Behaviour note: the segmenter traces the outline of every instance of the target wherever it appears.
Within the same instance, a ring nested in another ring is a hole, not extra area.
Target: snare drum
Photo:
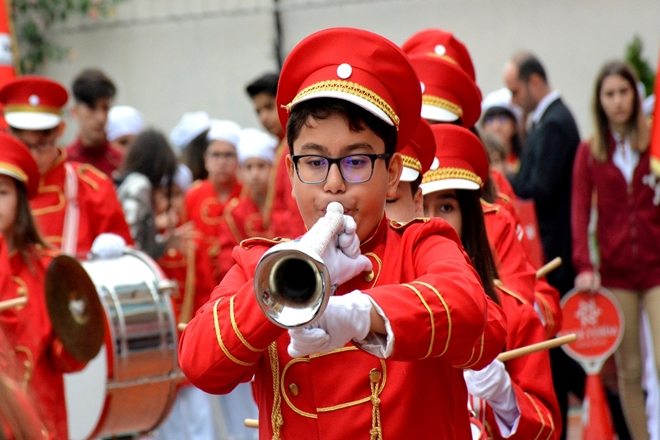
[[[158,266],[145,253],[127,248],[120,257],[105,259],[94,258],[81,263],[95,285],[105,311],[106,325],[105,343],[100,352],[81,372],[65,375],[65,386],[69,433],[72,439],[80,440],[96,436],[108,436],[149,431],[157,426],[167,414],[174,399],[179,373],[177,359],[177,337],[170,295],[176,284],[166,279]]]

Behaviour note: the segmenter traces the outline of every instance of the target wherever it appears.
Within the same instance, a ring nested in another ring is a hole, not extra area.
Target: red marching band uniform
[[[90,249],[95,238],[103,232],[110,232],[122,236],[129,244],[133,242],[112,182],[105,174],[90,165],[67,161],[66,152],[59,150],[60,156],[50,168],[42,174],[37,195],[30,200],[32,212],[41,234],[47,243],[70,255],[83,256]],[[29,130],[57,130],[61,120],[61,112],[68,99],[67,91],[59,84],[47,78],[35,76],[23,76],[5,85],[0,91],[0,102],[4,107],[5,119],[10,127]]]
[[[372,260],[374,272],[357,277],[337,288],[337,296],[358,289],[372,297],[390,320],[394,337],[394,350],[391,358],[379,359],[350,344],[336,351],[303,358],[291,358],[287,352],[289,337],[285,330],[269,322],[257,304],[253,288],[253,277],[256,264],[266,249],[276,242],[260,239],[245,240],[233,253],[236,264],[183,332],[180,348],[180,361],[185,374],[195,386],[212,393],[228,393],[239,383],[250,380],[255,374],[255,394],[258,398],[260,425],[269,438],[273,435],[272,420],[284,420],[279,432],[282,438],[365,438],[375,423],[381,423],[385,438],[467,438],[468,416],[465,406],[467,395],[459,365],[487,363],[493,358],[476,357],[474,347],[483,340],[487,303],[477,277],[460,248],[455,233],[446,223],[438,220],[416,221],[402,227],[392,225],[384,218],[375,234],[361,246],[362,252]],[[337,377],[336,368],[350,366],[351,374]],[[489,331],[499,330],[499,339],[504,335],[500,320]],[[494,341],[487,349],[497,351],[502,347]],[[431,399],[418,399],[419,395],[436,396]],[[324,396],[334,396],[336,400],[330,401]]]
[[[67,438],[67,420],[64,399],[63,373],[81,370],[85,365],[76,360],[64,350],[61,341],[55,336],[47,310],[44,289],[45,271],[53,256],[52,252],[30,244],[25,248],[12,251],[9,255],[9,268],[11,279],[8,288],[0,291],[0,300],[6,300],[18,297],[27,297],[27,304],[0,312],[0,326],[13,350],[18,366],[17,378],[21,387],[25,390],[36,408],[43,425],[41,431],[44,438],[59,439]],[[5,134],[0,134],[0,173],[13,177],[26,186],[28,197],[36,194],[39,175],[37,166],[29,152],[20,142]]]

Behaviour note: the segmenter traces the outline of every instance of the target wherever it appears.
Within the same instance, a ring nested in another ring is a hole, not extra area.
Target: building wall
[[[213,117],[234,119],[244,126],[259,126],[243,89],[248,81],[265,71],[278,68],[274,52],[275,32],[272,0],[127,0],[117,8],[115,16],[102,22],[80,21],[62,26],[52,34],[58,42],[74,50],[66,61],[49,63],[42,72],[68,85],[79,70],[89,66],[101,67],[116,81],[120,91],[115,102],[137,106],[153,126],[169,131],[184,111],[207,110]],[[517,49],[530,49],[545,63],[552,86],[560,90],[577,117],[583,137],[590,133],[589,104],[594,77],[601,64],[611,58],[623,56],[624,48],[637,33],[645,44],[645,57],[656,67],[660,43],[660,3],[656,0],[635,0],[628,2],[613,0],[348,0],[280,0],[284,48],[288,50],[307,34],[326,27],[337,26],[361,27],[377,32],[400,44],[416,31],[427,27],[440,27],[454,32],[470,48],[477,71],[477,80],[484,94],[502,86],[501,71],[506,59]],[[76,128],[73,122],[65,135],[70,140]]]

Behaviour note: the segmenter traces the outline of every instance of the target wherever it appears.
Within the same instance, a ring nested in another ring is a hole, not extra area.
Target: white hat
[[[184,113],[178,123],[172,130],[169,135],[172,146],[179,152],[183,150],[192,140],[210,127],[211,119],[207,112],[202,111]]]
[[[500,88],[488,94],[482,101],[482,117],[490,108],[502,108],[507,110],[512,113],[518,121],[522,116],[522,112],[519,107],[512,103],[512,96],[511,91],[507,88]]]
[[[136,109],[132,107],[123,105],[118,105],[111,108],[108,114],[108,119],[106,125],[106,133],[108,141],[113,141],[123,136],[130,135],[137,135],[144,127],[144,121],[140,112]]]
[[[176,171],[173,179],[173,183],[178,186],[181,190],[185,192],[190,186],[192,184],[193,178],[191,170],[184,164],[179,164]]]
[[[254,158],[260,158],[270,163],[274,163],[275,153],[275,149],[278,144],[278,140],[272,136],[260,130],[253,128],[247,128],[240,131],[240,139],[238,145],[238,159],[240,164],[244,163],[247,159]]]
[[[209,142],[216,141],[222,141],[230,143],[235,147],[237,147],[239,142],[241,129],[239,125],[233,121],[212,119],[210,124],[210,128],[207,134],[207,139]]]

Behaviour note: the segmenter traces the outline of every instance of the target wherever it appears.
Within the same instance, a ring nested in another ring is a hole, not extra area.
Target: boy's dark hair
[[[480,278],[486,294],[499,304],[499,300],[493,282],[498,276],[494,258],[490,248],[487,236],[483,213],[480,200],[480,192],[469,190],[456,190],[458,203],[460,207],[462,222],[462,226],[461,241],[463,246]]]
[[[206,129],[194,138],[184,147],[181,155],[183,163],[187,165],[191,171],[193,180],[204,180],[209,176],[205,166],[204,155],[209,143],[207,139],[208,129]]]
[[[419,173],[419,175],[414,181],[410,182],[410,187],[412,194],[413,198],[415,196],[420,186],[423,179],[423,174]]]
[[[74,97],[77,102],[82,103],[90,107],[94,107],[96,103],[99,99],[107,98],[112,99],[116,93],[116,88],[113,82],[105,73],[98,69],[91,68],[84,70],[77,75],[72,84],[72,90]]]
[[[247,85],[245,89],[250,98],[254,98],[257,94],[266,93],[274,97],[276,96],[279,77],[279,73],[265,73]]]
[[[547,77],[545,69],[539,59],[531,53],[527,52],[520,52],[514,56],[514,62],[518,69],[518,79],[526,83],[527,83],[532,75],[533,74],[537,74],[547,84]]]
[[[351,131],[358,132],[368,128],[372,130],[384,142],[386,154],[392,154],[396,151],[397,137],[396,128],[361,107],[347,101],[333,98],[316,98],[298,103],[292,110],[288,120],[286,133],[290,154],[293,154],[293,144],[299,135],[302,128],[307,122],[310,117],[316,119],[323,120],[335,114],[345,117]]]

